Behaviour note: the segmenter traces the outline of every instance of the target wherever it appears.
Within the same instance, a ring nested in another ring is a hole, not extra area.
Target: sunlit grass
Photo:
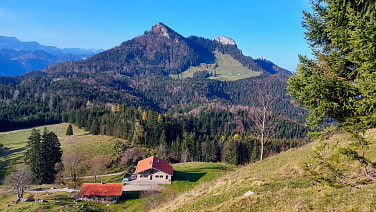
[[[202,64],[199,66],[193,66],[189,68],[189,69],[178,75],[170,75],[171,77],[185,79],[183,78],[193,77],[193,74],[199,71],[203,71],[205,70],[212,74],[216,73],[216,76],[209,77],[209,79],[216,79],[222,81],[233,81],[246,78],[258,76],[262,73],[261,72],[257,72],[249,69],[243,66],[240,62],[236,60],[231,56],[227,54],[223,54],[216,52],[215,55],[218,64]]]
[[[63,154],[66,154],[72,151],[77,151],[82,154],[87,162],[96,155],[102,154],[111,157],[115,151],[114,146],[117,141],[126,142],[125,140],[108,136],[100,135],[93,135],[86,131],[73,126],[74,135],[70,136],[65,135],[67,129],[69,124],[67,123],[48,125],[36,128],[42,133],[45,127],[50,131],[53,131],[58,137],[60,141]],[[0,157],[0,180],[2,180],[7,169],[10,163],[17,163],[22,162],[26,148],[28,138],[31,134],[32,128],[26,129],[5,132],[0,132],[0,143],[3,143],[7,150],[3,152]]]
[[[194,188],[183,193],[155,210],[156,211],[376,211],[376,184],[372,184],[353,187],[347,187],[335,188],[315,181],[308,177],[303,168],[306,161],[311,160],[313,151],[319,142],[315,142],[298,149],[293,149],[256,163],[235,170],[211,182],[201,184]],[[376,159],[375,151],[376,145],[373,143],[368,151],[368,155]],[[374,142],[376,141],[375,137],[376,130],[374,129],[366,133],[369,139]],[[331,142],[345,141],[346,137],[342,135],[337,135],[332,138]],[[249,195],[244,195],[248,192],[254,192]]]
[[[124,195],[122,202],[109,206],[105,204],[81,202],[75,203],[68,193],[38,194],[38,198],[46,198],[48,203],[20,203],[16,205],[12,203],[16,195],[6,190],[5,186],[0,186],[0,211],[35,211],[42,209],[49,211],[82,211],[84,207],[88,207],[84,210],[111,211],[147,211],[151,209],[158,211],[372,211],[376,210],[376,184],[363,185],[355,187],[348,187],[334,188],[324,184],[316,182],[307,176],[303,168],[306,161],[311,160],[313,151],[319,143],[314,142],[303,147],[285,152],[259,162],[238,168],[229,165],[218,163],[201,163],[197,162],[174,164],[174,177],[171,185],[165,185],[163,190],[158,193],[149,193],[135,192]],[[75,136],[65,136],[66,124],[49,126],[50,130],[57,132],[61,141],[64,151],[70,151],[74,149],[79,149],[89,156],[95,154],[111,152],[111,145],[105,146],[113,141],[111,137],[93,136],[82,130],[74,128]],[[19,136],[15,136],[12,132],[1,134],[0,138],[7,138],[7,145],[17,148],[22,148],[26,143],[19,140],[20,137],[27,137],[29,133],[21,131]],[[98,178],[98,181],[115,182],[121,182],[121,175],[117,176]],[[376,145],[372,144],[366,153],[376,162]],[[376,129],[372,129],[365,134],[372,142],[376,142]],[[331,138],[331,142],[341,142],[346,141],[346,137],[342,135],[337,135]],[[20,152],[14,152],[13,157],[21,157]],[[246,192],[254,192],[246,197]],[[89,182],[94,179],[84,179]],[[3,157],[0,165],[4,164]],[[85,150],[86,145],[89,150]]]

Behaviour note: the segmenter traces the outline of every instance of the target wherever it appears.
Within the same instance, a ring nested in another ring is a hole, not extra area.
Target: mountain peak
[[[235,39],[234,41],[232,38],[229,38],[224,36],[220,36],[215,39],[215,40],[220,43],[226,45],[236,45]]]
[[[164,24],[160,22],[156,24],[152,27],[151,31],[155,33],[159,34],[169,39],[171,37],[170,34],[173,30],[168,27]]]

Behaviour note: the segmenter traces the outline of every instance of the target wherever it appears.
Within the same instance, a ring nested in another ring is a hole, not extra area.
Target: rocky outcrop
[[[236,42],[232,39],[224,36],[220,36],[215,39],[216,41],[225,45],[236,45]]]

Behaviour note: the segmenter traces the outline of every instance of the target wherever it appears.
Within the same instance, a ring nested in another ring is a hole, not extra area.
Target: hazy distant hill
[[[104,50],[89,49],[71,48],[63,48],[63,49],[52,46],[48,46],[42,45],[35,41],[27,42],[23,42],[14,37],[12,37],[0,36],[0,49],[6,49],[18,51],[35,51],[40,50],[44,51],[53,55],[61,55],[65,54],[78,55],[92,55],[102,51]]]
[[[10,37],[0,36],[0,76],[11,76],[18,75],[26,73],[30,71],[41,70],[49,65],[61,62],[70,61],[78,61],[90,56],[101,51],[102,50],[90,50],[75,48],[69,48],[61,49],[56,47],[50,46],[46,46],[42,45],[35,41],[31,42],[23,42],[14,37]]]

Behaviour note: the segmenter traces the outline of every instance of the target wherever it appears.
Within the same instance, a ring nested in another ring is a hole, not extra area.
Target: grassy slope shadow
[[[207,173],[190,172],[186,172],[178,171],[174,170],[174,174],[172,180],[175,181],[181,181],[196,182],[206,174]],[[132,191],[130,192],[123,192],[122,198],[119,200],[122,201],[129,199],[138,199],[142,196],[142,192],[138,191]]]
[[[15,148],[3,150],[0,154],[0,180],[4,180],[6,172],[10,164],[15,163],[15,162],[22,158],[22,156],[20,153],[24,151],[26,148],[27,147],[23,147],[19,148]]]
[[[196,182],[206,174],[207,173],[191,172],[186,172],[178,171],[174,170],[174,174],[172,180],[175,181],[183,181]]]

